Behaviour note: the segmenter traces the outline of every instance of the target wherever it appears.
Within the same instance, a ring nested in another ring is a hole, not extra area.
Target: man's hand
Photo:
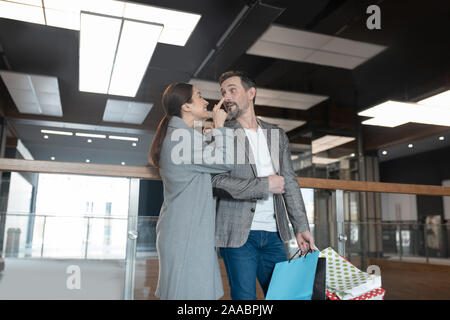
[[[282,176],[276,175],[270,175],[269,177],[268,175],[269,188],[269,192],[275,194],[281,194],[285,192],[284,187],[284,179]]]
[[[306,253],[307,251],[311,249],[314,250],[315,248],[314,239],[311,234],[310,231],[303,231],[305,232],[301,232],[296,235],[296,239],[298,244],[298,247],[301,249],[302,253]]]

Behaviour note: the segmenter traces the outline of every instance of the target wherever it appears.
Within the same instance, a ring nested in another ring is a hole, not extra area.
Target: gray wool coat
[[[202,141],[202,135],[190,127],[179,117],[172,117],[163,144],[160,159],[160,174],[164,188],[164,200],[156,228],[157,236],[156,244],[159,257],[159,275],[157,289],[155,295],[163,299],[219,299],[223,294],[223,290],[217,255],[214,242],[215,222],[215,201],[212,194],[211,174],[223,173],[228,171],[232,168],[231,160],[226,158],[226,141],[234,140],[232,130],[224,128],[213,129],[213,134],[215,139],[214,143],[208,144]],[[189,148],[181,149],[181,141],[188,142]],[[192,161],[195,152],[200,155],[203,159]],[[180,156],[184,160],[180,164]]]

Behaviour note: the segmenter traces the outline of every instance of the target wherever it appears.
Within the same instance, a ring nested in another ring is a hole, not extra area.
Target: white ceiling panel
[[[272,25],[266,31],[252,46],[246,53],[249,54],[301,62],[306,62],[348,69],[353,69],[383,51],[386,47],[378,45],[341,38],[274,25]]]
[[[284,119],[278,118],[266,117],[262,116],[258,116],[258,118],[266,122],[276,125],[281,128],[285,131],[287,132],[302,125],[306,123],[305,121],[299,120]]]
[[[153,106],[153,103],[143,103],[137,102],[109,99],[108,98],[103,117],[103,121],[110,122],[115,122],[137,124],[142,124],[145,119]]]
[[[14,102],[18,105],[18,104],[29,103],[39,103],[39,102],[36,96],[32,90],[22,90],[10,89],[10,94]]]
[[[386,47],[369,43],[334,37],[326,44],[319,49],[322,51],[326,51],[338,53],[365,58],[370,58],[376,55],[385,49]]]
[[[5,84],[9,89],[28,90],[33,90],[33,88],[29,78],[24,74],[11,72],[1,71],[0,73],[2,78],[5,83]]]
[[[39,104],[37,103],[22,103],[20,104],[16,104],[16,105],[18,109],[21,113],[30,114],[41,114],[41,109]]]
[[[44,16],[42,8],[42,3],[37,6],[30,5],[26,5],[18,3],[5,1],[0,1],[0,18],[4,18],[11,19],[33,23],[41,24],[45,24]]]
[[[30,75],[31,82],[35,90],[35,91],[39,92],[48,93],[54,93],[59,95],[59,89],[57,80],[55,77],[41,76],[32,75],[31,77]]]
[[[366,61],[366,59],[359,57],[333,53],[322,51],[317,51],[305,59],[306,62],[342,68],[349,69],[354,69],[359,65]]]
[[[247,54],[251,54],[268,57],[272,57],[281,59],[297,61],[303,61],[306,57],[314,52],[314,50],[306,48],[298,47],[290,45],[264,41],[265,40],[261,40],[254,43],[252,47],[248,49]]]
[[[62,110],[57,79],[55,77],[36,75],[32,75],[7,71],[0,71],[0,75],[4,82],[17,108],[21,113],[36,114],[62,117]]]
[[[129,114],[125,114],[123,117],[123,122],[127,123],[140,124],[142,123],[144,118],[140,115]]]
[[[43,114],[47,115],[54,116],[62,117],[62,112],[61,108],[57,105],[54,105],[40,104],[41,109]]]
[[[338,136],[332,135],[326,135],[322,137],[312,141],[312,153],[315,154],[328,150],[341,145],[352,141],[356,139],[353,137]]]
[[[39,93],[39,91],[36,95],[40,104],[44,104],[58,106],[60,103],[60,99],[58,94],[46,93]]]
[[[333,38],[332,36],[310,32],[300,30],[296,29],[273,25],[261,36],[260,40],[283,44],[289,44],[293,46],[301,47],[305,48],[316,49],[320,48]]]

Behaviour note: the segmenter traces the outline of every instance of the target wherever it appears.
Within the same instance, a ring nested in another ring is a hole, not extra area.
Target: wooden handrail
[[[24,172],[47,173],[66,174],[89,175],[116,177],[136,178],[158,180],[160,179],[158,169],[150,166],[127,166],[64,162],[29,160],[0,158],[0,171]],[[313,178],[299,177],[298,180],[300,187],[305,188],[354,191],[367,192],[376,192],[393,193],[444,196],[450,196],[450,187],[392,183],[372,182]]]

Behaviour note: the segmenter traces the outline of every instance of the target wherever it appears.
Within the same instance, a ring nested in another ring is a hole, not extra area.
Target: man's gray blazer
[[[269,195],[268,177],[257,177],[257,171],[251,149],[244,130],[237,120],[226,122],[225,127],[233,128],[235,133],[235,161],[240,160],[229,173],[214,175],[212,179],[215,197],[217,195],[216,228],[215,238],[217,247],[239,247],[246,243],[249,234],[256,206],[256,200],[263,199]],[[274,194],[274,208],[278,231],[282,240],[286,242],[294,237],[289,227],[290,220],[295,234],[308,230],[309,227],[304,204],[300,189],[298,185],[297,178],[292,166],[288,137],[283,130],[276,126],[257,119],[259,125],[265,133],[275,172],[285,178],[285,191],[284,195]],[[243,156],[246,162],[242,161]]]

